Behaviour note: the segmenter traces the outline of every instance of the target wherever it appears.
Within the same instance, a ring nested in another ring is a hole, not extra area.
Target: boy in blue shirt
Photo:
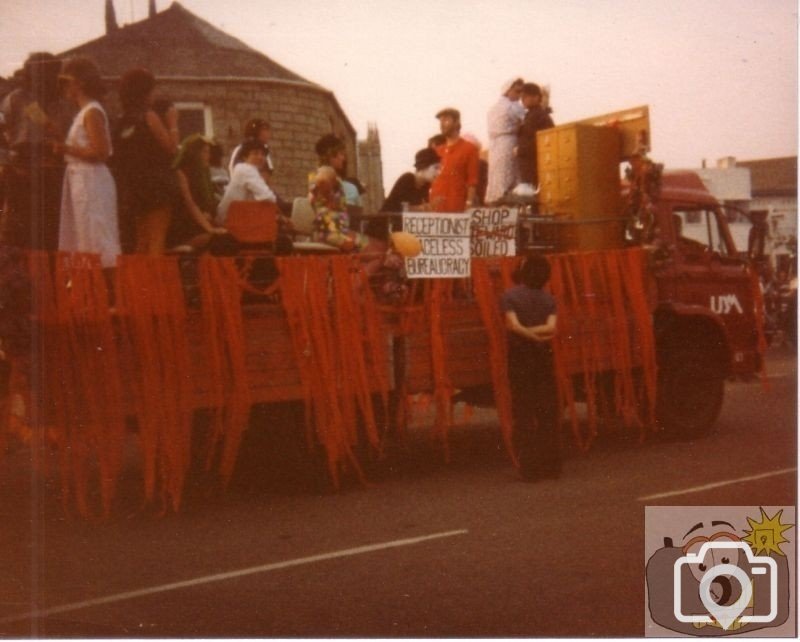
[[[501,298],[501,306],[508,334],[508,372],[511,391],[515,442],[519,459],[521,476],[526,482],[558,477],[561,469],[558,398],[553,366],[552,339],[556,330],[556,307],[554,298],[542,289],[550,278],[550,265],[542,255],[532,255],[523,263],[518,272],[519,284],[506,291]]]

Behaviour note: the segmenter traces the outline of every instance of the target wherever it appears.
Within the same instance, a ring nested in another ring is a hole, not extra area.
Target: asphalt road
[[[269,444],[263,438],[250,441],[233,488],[223,495],[195,487],[180,514],[161,517],[135,509],[98,523],[64,518],[53,487],[37,487],[45,499],[39,510],[31,500],[31,480],[18,451],[0,463],[1,499],[0,517],[0,636],[47,637],[482,636],[642,636],[644,631],[644,510],[646,505],[794,505],[797,499],[796,357],[783,348],[769,352],[770,390],[758,382],[730,383],[715,433],[695,441],[672,443],[615,438],[600,441],[587,453],[570,452],[561,480],[529,484],[519,481],[502,450],[492,423],[456,429],[452,436],[452,462],[446,465],[419,433],[394,459],[394,466],[376,471],[368,488],[351,484],[336,494],[298,470],[292,457],[257,454]],[[647,496],[671,493],[655,500]]]

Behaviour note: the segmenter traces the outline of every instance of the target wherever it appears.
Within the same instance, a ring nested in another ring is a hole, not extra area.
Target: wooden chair
[[[278,235],[278,224],[279,210],[275,203],[267,201],[234,201],[230,204],[225,223],[225,227],[234,238],[242,245],[243,249],[273,249]]]

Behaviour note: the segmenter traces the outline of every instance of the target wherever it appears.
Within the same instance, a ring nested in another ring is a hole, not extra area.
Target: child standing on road
[[[551,342],[556,330],[556,307],[554,298],[542,289],[550,278],[550,265],[542,255],[531,255],[522,265],[518,273],[519,284],[506,291],[501,298],[501,306],[508,334],[508,372],[511,390],[515,445],[518,453],[521,477],[527,481],[559,477],[561,467],[557,391],[554,373]]]

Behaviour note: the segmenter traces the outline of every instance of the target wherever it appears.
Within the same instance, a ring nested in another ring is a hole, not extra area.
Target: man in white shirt
[[[264,144],[266,152],[265,168],[269,175],[273,174],[274,168],[269,147],[269,142],[271,138],[271,125],[263,119],[255,118],[247,122],[244,132],[244,141],[240,144],[236,146],[231,155],[228,170],[229,175],[232,175],[235,165],[243,161],[242,151],[243,143],[249,140],[256,140]]]
[[[242,162],[236,164],[227,187],[217,210],[217,224],[221,226],[225,223],[229,206],[234,201],[277,201],[276,195],[265,182],[260,173],[266,159],[266,150],[264,145],[256,140],[249,140],[242,144],[241,154]]]

